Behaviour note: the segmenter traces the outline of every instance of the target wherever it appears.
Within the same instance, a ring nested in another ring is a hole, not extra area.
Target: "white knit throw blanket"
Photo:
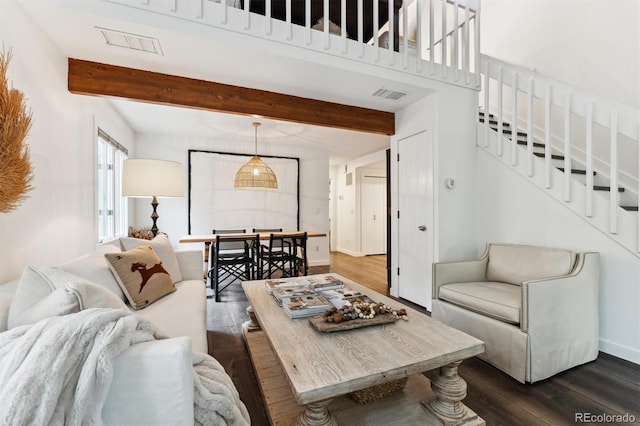
[[[101,413],[113,376],[113,360],[131,345],[160,337],[151,324],[124,310],[108,309],[88,309],[75,314],[49,318],[32,325],[17,327],[0,334],[0,425],[102,425]],[[249,416],[231,380],[217,361],[207,354],[194,354],[194,386],[195,424],[249,426]]]

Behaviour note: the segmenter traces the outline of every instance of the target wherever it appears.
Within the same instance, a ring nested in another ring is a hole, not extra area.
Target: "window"
[[[98,241],[101,242],[127,235],[128,227],[128,217],[127,200],[121,196],[121,182],[123,162],[128,156],[128,150],[100,129],[98,129],[97,166],[97,189]]]

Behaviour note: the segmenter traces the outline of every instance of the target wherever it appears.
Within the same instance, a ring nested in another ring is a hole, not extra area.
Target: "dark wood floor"
[[[468,383],[468,393],[465,403],[491,425],[565,425],[576,424],[576,413],[590,413],[594,415],[623,415],[627,413],[635,418],[631,424],[640,424],[640,366],[602,353],[596,361],[569,370],[544,381],[528,385],[523,385],[486,363],[475,358],[465,360],[459,369],[460,374]],[[248,303],[240,285],[233,285],[221,293],[220,303],[208,298],[208,319],[209,351],[224,367],[231,376],[239,391],[241,398],[249,410],[253,425],[264,426],[269,424],[251,362],[243,341],[241,326],[248,318],[245,312]],[[338,253],[331,253],[331,267],[311,267],[309,274],[335,272],[368,286],[382,293],[386,293],[386,256],[353,257]],[[624,424],[613,420],[590,424]]]

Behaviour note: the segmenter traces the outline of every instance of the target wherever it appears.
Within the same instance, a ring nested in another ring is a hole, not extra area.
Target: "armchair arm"
[[[566,276],[522,282],[522,289],[521,330],[526,333],[534,333],[547,325],[549,329],[559,331],[562,326],[566,324],[576,323],[585,328],[594,323],[596,336],[598,323],[599,261],[599,253],[578,253],[576,265],[573,272]]]
[[[102,413],[102,417],[105,425],[121,425],[125,424],[148,425],[194,425],[194,417],[192,345],[189,336],[145,342],[132,345],[114,360],[113,378]]]
[[[487,251],[477,260],[454,262],[433,263],[433,288],[432,297],[436,300],[438,297],[440,286],[449,283],[463,282],[484,281],[486,278],[486,274],[488,259],[488,253]]]
[[[548,371],[556,366],[548,360],[554,357],[566,360],[565,369],[576,364],[572,360],[581,359],[585,362],[596,357],[598,352],[599,326],[598,302],[599,290],[599,253],[578,253],[577,262],[573,272],[567,276],[522,282],[521,330],[529,335],[531,360],[531,380],[549,376],[541,371]]]
[[[204,274],[203,252],[200,250],[182,250],[175,252],[183,278],[183,280],[203,280]]]

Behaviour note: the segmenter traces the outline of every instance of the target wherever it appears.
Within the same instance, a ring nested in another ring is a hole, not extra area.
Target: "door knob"
[[[422,231],[426,231],[426,229],[427,229],[425,225],[420,225],[419,227],[418,225],[418,230]]]

